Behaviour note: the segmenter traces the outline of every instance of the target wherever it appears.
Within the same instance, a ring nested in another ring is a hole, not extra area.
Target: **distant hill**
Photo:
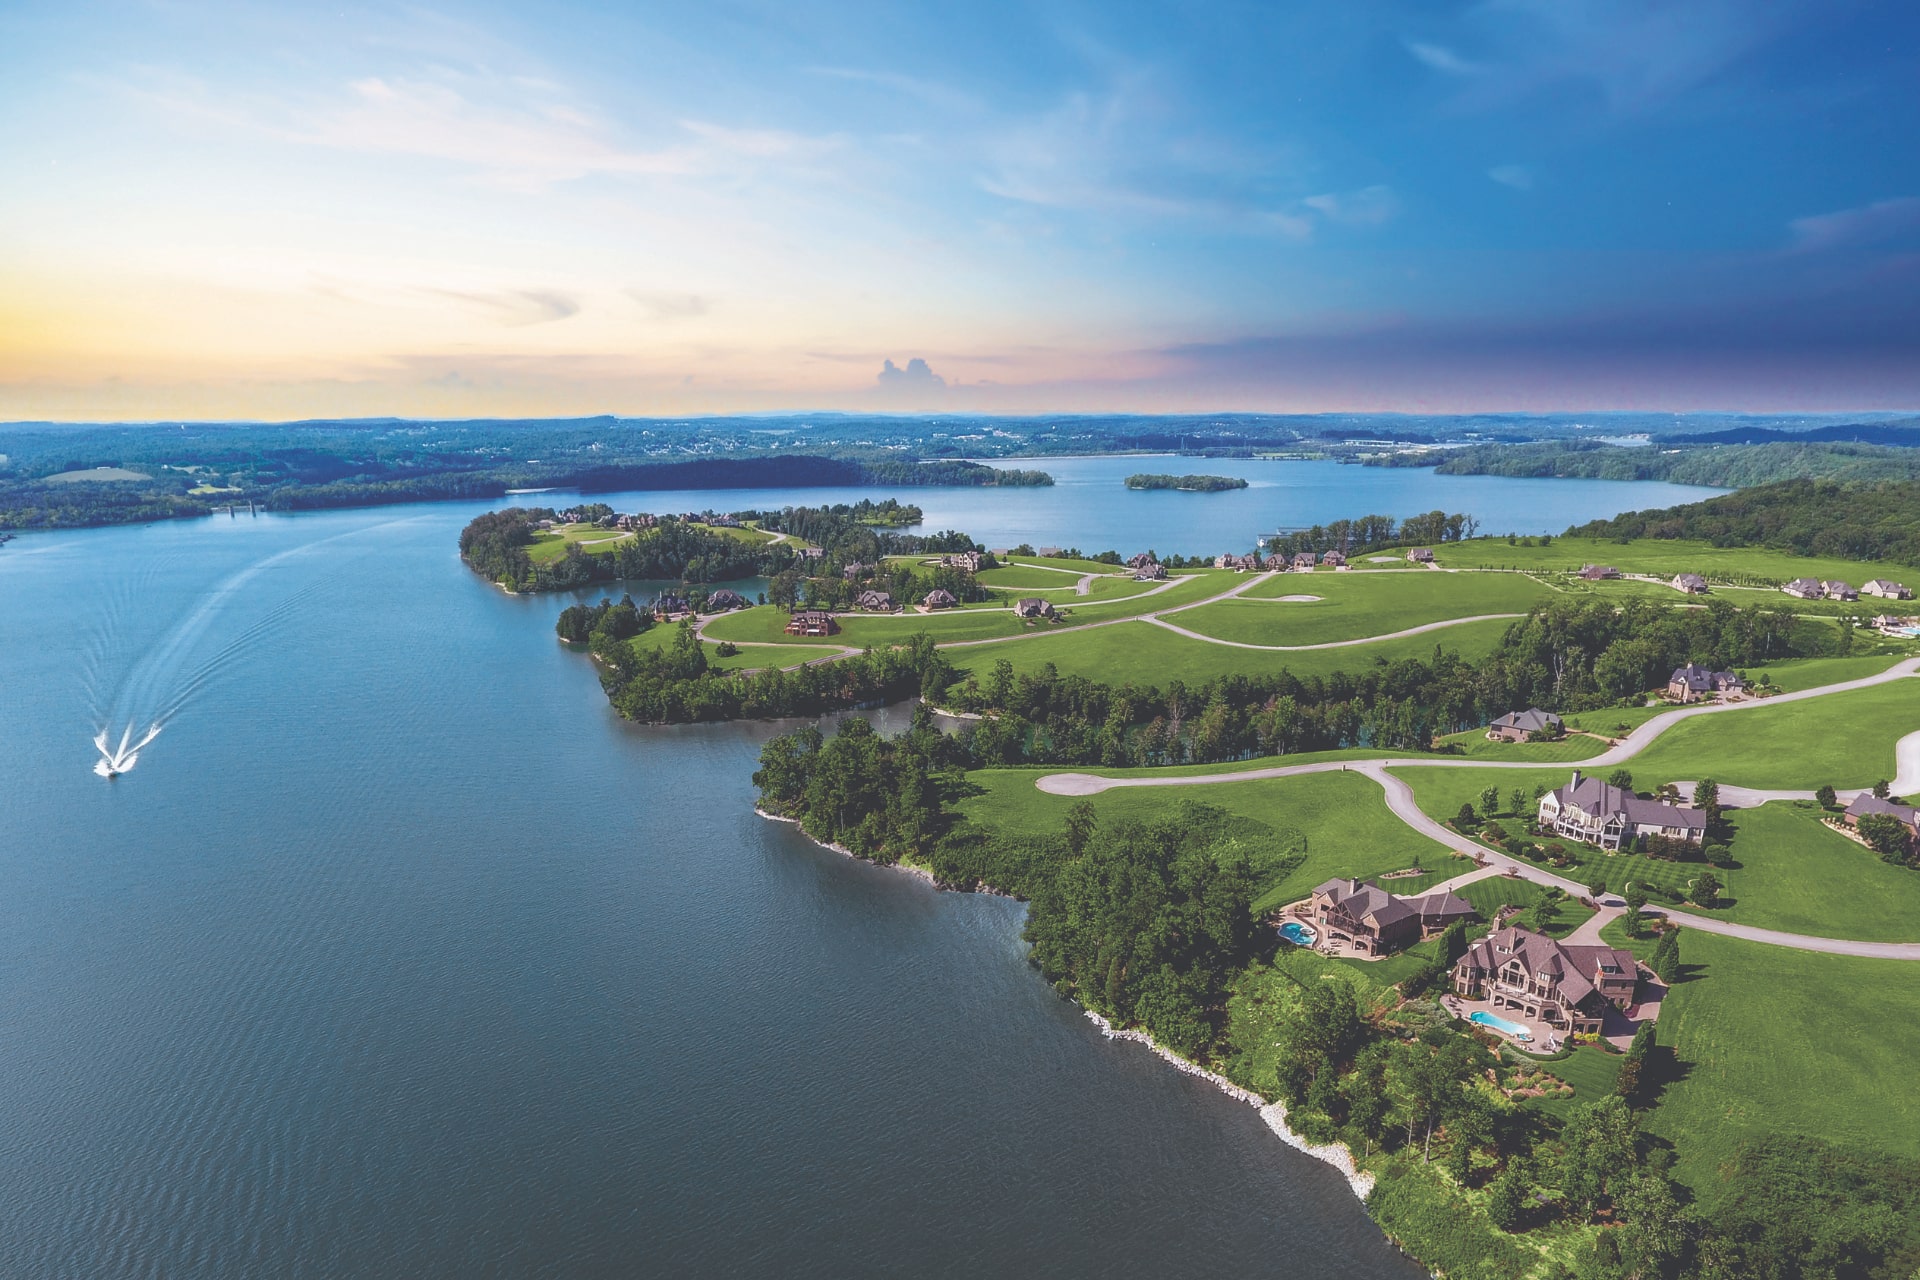
[[[1920,565],[1920,480],[1870,484],[1817,480],[1792,480],[1750,488],[1694,504],[1633,512],[1567,529],[1569,537],[1703,540],[1718,546],[1762,546],[1815,555]]]
[[[1661,443],[1714,445],[1739,444],[1835,442],[1859,443],[1920,449],[1920,417],[1885,422],[1836,424],[1803,430],[1775,428],[1755,425],[1743,425],[1705,433],[1663,436]]]

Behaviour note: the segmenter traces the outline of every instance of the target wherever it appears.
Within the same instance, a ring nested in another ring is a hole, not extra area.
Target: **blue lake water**
[[[557,600],[507,598],[459,565],[454,535],[484,504],[456,503],[24,536],[0,550],[0,1071],[9,1096],[0,1138],[0,1275],[43,1277],[886,1275],[1252,1273],[1414,1277],[1334,1173],[1277,1143],[1250,1109],[1099,1033],[1026,966],[1016,902],[935,892],[914,877],[849,862],[751,814],[749,772],[771,725],[644,730],[615,721],[587,664],[552,641]],[[1205,464],[1263,475],[1263,487],[1226,495],[1109,493],[1138,459],[1047,463],[1063,480],[1054,490],[900,492],[982,539],[1204,550],[1265,523],[1467,506],[1468,491],[1415,474],[1297,464]],[[1621,507],[1687,500],[1671,487],[1490,481],[1504,525],[1541,531]],[[91,736],[109,717],[141,723],[172,708],[161,734],[122,779],[94,777]],[[622,508],[733,507],[861,495],[803,491],[615,497]]]

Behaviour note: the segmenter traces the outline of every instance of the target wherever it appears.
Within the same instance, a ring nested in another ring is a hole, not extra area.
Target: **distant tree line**
[[[1197,492],[1216,492],[1248,488],[1248,481],[1242,478],[1200,474],[1184,475],[1141,473],[1128,476],[1125,481],[1126,488],[1137,490],[1171,490]]]
[[[1808,555],[1920,565],[1920,482],[1881,484],[1845,484],[1829,481],[1796,480],[1749,489],[1678,507],[1632,512],[1568,529],[1568,536],[1700,540],[1722,547],[1748,546],[1767,547]]]
[[[1469,515],[1436,510],[1399,521],[1387,515],[1369,515],[1277,534],[1267,538],[1267,553],[1274,556],[1335,551],[1350,555],[1389,547],[1438,544],[1459,541],[1474,536],[1479,523]]]
[[[1722,444],[1709,447],[1654,448],[1610,445],[1592,441],[1564,441],[1483,444],[1467,447],[1369,455],[1365,465],[1393,467],[1434,467],[1437,474],[1543,478],[1642,480],[1731,488],[1771,485],[1790,480],[1820,479],[1855,483],[1920,479],[1920,451],[1910,447],[1802,440],[1751,444]]]

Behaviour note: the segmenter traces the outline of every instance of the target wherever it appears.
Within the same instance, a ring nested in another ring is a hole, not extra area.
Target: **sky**
[[[377,5],[0,0],[0,419],[117,420],[705,414],[792,410],[1062,412],[1920,409],[1920,6],[1824,0],[1404,0],[1243,4],[742,2]]]

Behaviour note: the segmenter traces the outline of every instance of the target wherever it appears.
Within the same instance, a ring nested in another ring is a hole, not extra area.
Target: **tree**
[[[1627,910],[1624,922],[1629,933],[1636,936],[1641,932],[1641,911],[1647,905],[1648,896],[1637,882],[1629,885],[1623,896]]]
[[[1631,772],[1623,768],[1614,770],[1607,778],[1608,785],[1631,791],[1633,785],[1633,778]]]
[[[1525,814],[1527,807],[1527,794],[1524,789],[1515,786],[1509,794],[1509,812],[1517,817]]]
[[[1709,778],[1696,782],[1693,791],[1692,801],[1695,808],[1706,809],[1717,807],[1719,800],[1718,783]]]
[[[1679,929],[1675,928],[1664,931],[1648,965],[1664,985],[1670,986],[1676,981],[1680,971]]]
[[[1833,786],[1823,784],[1816,790],[1815,797],[1823,809],[1832,810],[1837,806],[1837,799]]]
[[[1463,803],[1455,819],[1455,827],[1464,830],[1475,826],[1477,822],[1477,817],[1471,803]]]
[[[1718,879],[1711,870],[1702,870],[1693,880],[1691,888],[1691,899],[1700,906],[1711,908],[1717,905],[1719,893],[1722,887]]]
[[[1492,818],[1499,811],[1500,793],[1498,785],[1486,787],[1480,794],[1480,811],[1486,818]]]
[[[1532,1182],[1531,1171],[1524,1157],[1517,1156],[1509,1160],[1506,1168],[1490,1187],[1487,1209],[1490,1220],[1501,1230],[1511,1232],[1519,1228]]]
[[[1593,878],[1589,880],[1586,886],[1589,896],[1597,902],[1607,893],[1607,885],[1605,877],[1596,873]]]
[[[1875,797],[1881,799],[1887,799],[1890,794],[1890,782],[1884,779],[1876,782],[1873,786],[1872,792]]]
[[[1887,814],[1866,814],[1859,817],[1857,829],[1863,840],[1886,861],[1898,863],[1906,859],[1912,846],[1908,827],[1897,818]]]

